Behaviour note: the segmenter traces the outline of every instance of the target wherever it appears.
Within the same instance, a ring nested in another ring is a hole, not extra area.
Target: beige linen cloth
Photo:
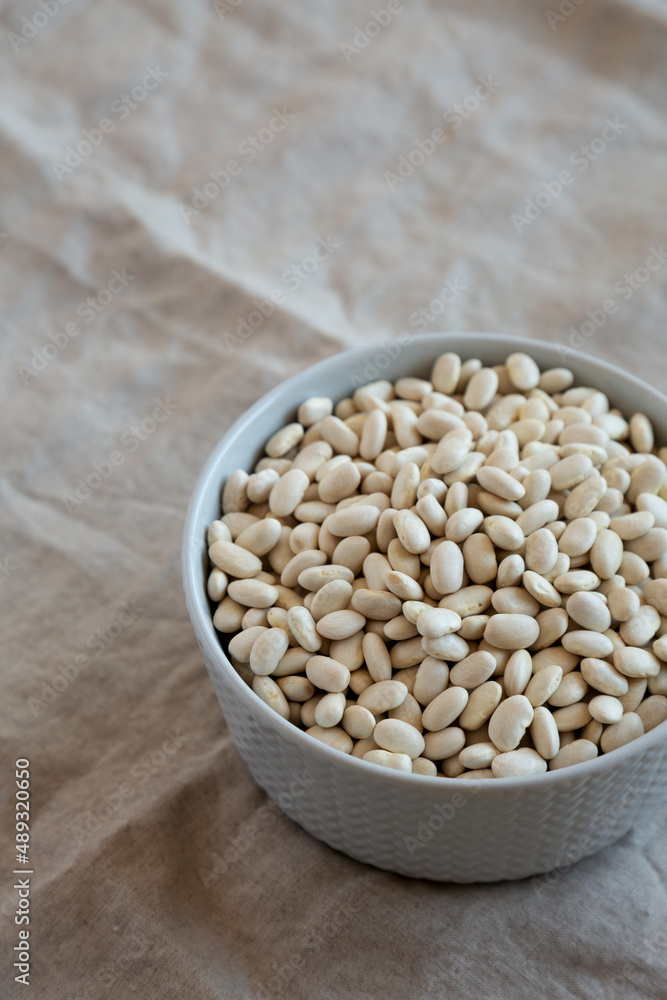
[[[555,877],[487,886],[449,886],[409,880],[360,865],[317,842],[269,805],[232,746],[188,620],[180,583],[179,546],[186,502],[208,452],[236,417],[278,381],[341,349],[394,340],[402,331],[491,330],[526,335],[605,357],[659,387],[665,381],[667,5],[661,0],[506,0],[277,3],[273,0],[4,3],[0,119],[3,402],[2,459],[3,753],[2,998],[206,1000],[429,1000],[446,996],[460,1000],[663,1000],[667,993],[667,852],[664,817]],[[14,834],[15,760],[30,760],[30,986],[13,981],[18,934]]]

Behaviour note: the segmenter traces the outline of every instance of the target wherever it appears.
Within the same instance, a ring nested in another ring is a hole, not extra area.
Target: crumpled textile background
[[[186,502],[205,457],[232,421],[271,386],[318,359],[361,342],[381,346],[403,332],[486,329],[532,336],[561,344],[565,363],[582,350],[610,359],[656,386],[664,385],[666,280],[667,9],[661,0],[316,1],[291,7],[271,0],[10,3],[2,4],[0,275],[2,291],[2,433],[3,786],[2,997],[90,1000],[137,997],[161,1000],[362,1000],[449,997],[464,1000],[656,1000],[667,995],[667,846],[664,814],[604,852],[557,874],[518,883],[467,887],[421,883],[362,866],[313,840],[268,803],[232,747],[188,620],[180,584],[179,545]],[[12,888],[14,760],[31,761],[30,991],[12,978],[17,890]]]

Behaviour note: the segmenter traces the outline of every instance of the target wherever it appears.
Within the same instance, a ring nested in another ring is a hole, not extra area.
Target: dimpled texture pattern
[[[535,777],[480,781],[410,776],[371,765],[323,746],[282,719],[258,699],[227,660],[211,622],[205,588],[207,562],[205,541],[206,526],[218,513],[221,483],[234,468],[250,465],[273,430],[293,415],[295,405],[308,395],[329,394],[335,398],[350,393],[349,375],[363,365],[365,353],[357,351],[340,355],[289,381],[259,402],[226,436],[212,455],[196,487],[187,517],[183,551],[185,593],[190,613],[211,680],[234,741],[255,780],[289,817],[318,839],[358,860],[408,876],[455,882],[487,882],[528,877],[569,865],[619,839],[635,824],[645,821],[667,797],[667,723],[625,748],[585,764]],[[428,374],[431,360],[447,349],[478,357],[493,365],[513,350],[528,350],[543,368],[559,364],[557,350],[517,339],[467,334],[464,341],[455,335],[417,336],[385,376],[394,380],[401,374]],[[638,397],[664,440],[667,408],[661,395],[596,362],[580,356],[577,360],[577,382],[603,387],[621,408],[639,409]]]
[[[339,754],[342,760],[316,757],[305,741],[288,742],[277,719],[259,719],[216,663],[207,658],[207,666],[236,747],[256,780],[287,815],[315,837],[358,860],[408,876],[455,882],[493,881],[522,878],[571,864],[620,838],[653,807],[667,770],[667,745],[665,741],[597,775],[581,776],[577,767],[561,771],[556,786],[537,779],[519,791],[505,787],[505,781],[463,781],[440,778],[426,784],[407,777],[398,785],[382,772]],[[295,775],[306,778],[307,794],[293,796],[289,789]]]

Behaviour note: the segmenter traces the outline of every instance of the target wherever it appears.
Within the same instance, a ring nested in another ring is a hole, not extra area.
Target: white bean
[[[605,753],[623,746],[644,734],[644,728],[640,716],[633,712],[628,712],[617,722],[608,726],[602,735],[600,744],[602,749]]]
[[[508,698],[496,708],[489,722],[489,738],[498,749],[504,752],[514,750],[520,742],[527,727],[531,724],[534,714],[533,707],[528,699],[522,695],[516,695]]]
[[[547,763],[536,750],[529,748],[522,748],[502,753],[495,757],[491,763],[492,774],[497,778],[506,778],[544,773],[547,769]]]
[[[374,683],[359,694],[358,703],[372,712],[376,715],[399,707],[407,696],[408,690],[405,684],[397,680],[387,680]]]
[[[613,724],[619,722],[623,715],[623,707],[621,702],[615,697],[603,694],[599,694],[592,698],[588,704],[589,710],[593,719],[604,724]]]
[[[328,728],[324,728],[318,725],[314,725],[306,730],[307,734],[341,752],[347,753],[351,753],[353,746],[353,740],[342,728],[335,726]]]
[[[378,749],[369,751],[363,755],[363,760],[384,767],[411,773],[412,769],[411,759],[408,754],[398,753],[394,753],[387,750]]]
[[[265,704],[272,709],[284,719],[289,719],[289,707],[286,698],[279,686],[270,676],[258,676],[253,677],[252,685],[252,689]]]
[[[422,723],[425,729],[432,731],[439,731],[449,726],[460,716],[468,701],[468,692],[464,687],[451,686],[434,698],[424,709],[422,713]]]
[[[307,661],[305,669],[306,675],[313,684],[322,691],[331,692],[344,692],[350,681],[350,670],[344,665],[329,657],[316,655],[312,657]]]
[[[424,738],[418,730],[405,722],[390,718],[378,721],[373,732],[373,737],[381,749],[389,750],[395,753],[407,754],[411,759],[421,756],[425,746]]]
[[[598,754],[598,749],[594,742],[584,739],[577,739],[563,747],[550,761],[549,766],[550,770],[555,770],[594,759]]]
[[[223,484],[221,514],[208,528],[210,568],[206,584],[216,630],[229,636],[229,656],[237,669],[249,664],[254,692],[286,719],[335,749],[392,768],[428,776],[495,778],[544,773],[607,753],[667,720],[667,463],[667,448],[656,448],[651,420],[640,412],[624,417],[596,387],[576,386],[568,368],[542,372],[528,353],[516,352],[494,367],[449,352],[435,360],[430,380],[408,372],[394,383],[378,379],[339,401],[313,395],[298,406],[298,420],[275,431],[251,473],[235,469]]]
[[[465,734],[461,728],[453,726],[434,732],[427,732],[424,737],[425,747],[422,756],[431,761],[444,760],[459,753],[465,744]]]
[[[543,759],[549,761],[557,755],[560,749],[559,733],[552,714],[545,706],[539,706],[534,709],[533,720],[530,726],[530,733],[535,749]]]
[[[514,650],[530,647],[539,635],[539,626],[534,619],[524,614],[495,614],[489,621],[484,632],[484,638],[492,645],[505,650]]]
[[[597,658],[583,658],[580,665],[582,675],[589,685],[603,694],[618,697],[627,693],[628,689],[628,679],[611,664],[604,660]]]

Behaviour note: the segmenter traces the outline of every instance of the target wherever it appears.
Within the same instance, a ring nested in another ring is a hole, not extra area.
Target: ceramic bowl
[[[484,781],[413,775],[387,769],[338,752],[305,734],[271,710],[254,693],[229,662],[213,624],[206,589],[208,566],[206,535],[210,522],[220,515],[221,491],[227,476],[237,468],[250,469],[260,457],[268,437],[295,416],[299,403],[311,396],[346,397],[365,381],[409,375],[428,377],[434,359],[446,350],[493,365],[518,349],[532,355],[542,369],[565,365],[575,372],[575,383],[600,388],[626,415],[641,410],[652,420],[658,440],[667,441],[667,399],[657,390],[612,365],[578,353],[569,353],[564,362],[560,349],[547,343],[493,334],[453,333],[401,337],[385,347],[370,346],[334,355],[280,384],[250,408],[225,434],[208,459],[194,489],[185,522],[182,563],[186,601],[199,646],[234,743],[256,781],[290,818],[320,840],[357,860],[407,876],[454,882],[484,882],[523,878],[566,866],[616,841],[636,824],[646,822],[667,797],[667,722],[620,749],[586,763],[536,776]]]

